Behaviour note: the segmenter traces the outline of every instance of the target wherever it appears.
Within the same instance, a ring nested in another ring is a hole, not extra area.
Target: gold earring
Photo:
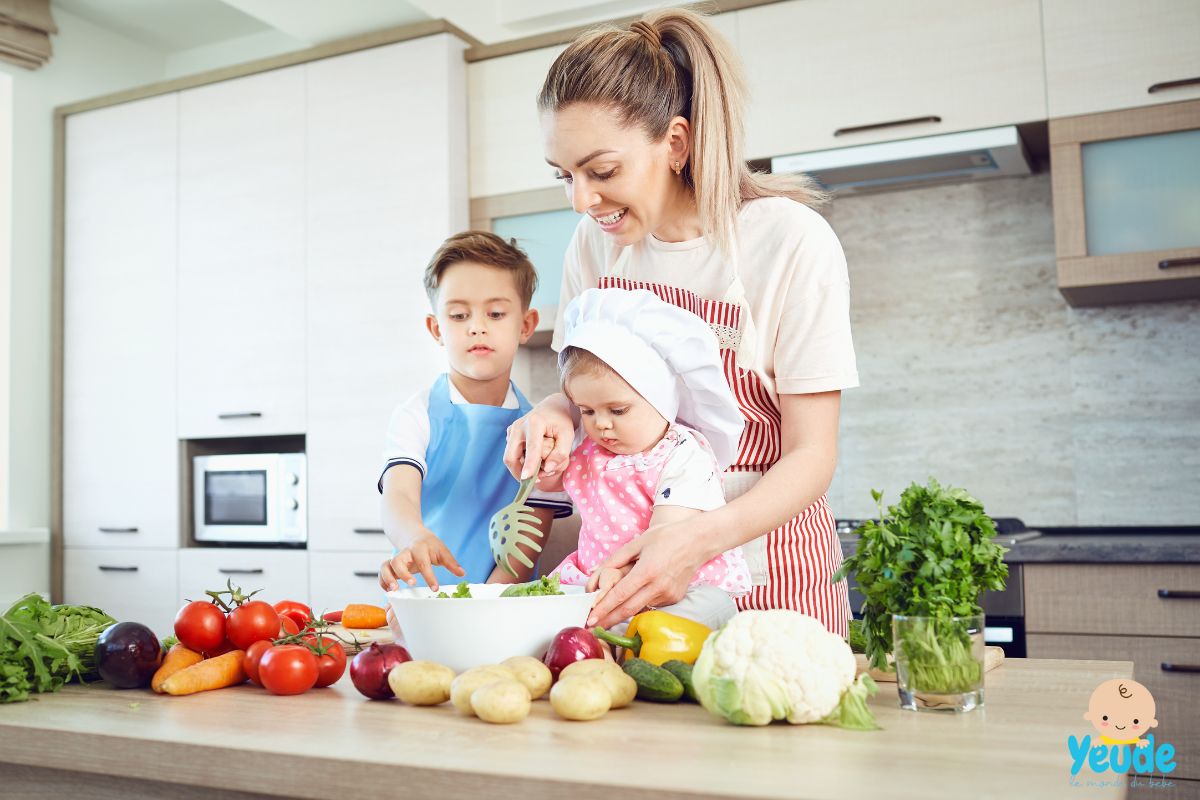
[[[673,163],[673,170],[677,176],[681,174],[682,168],[681,163],[677,161]]]

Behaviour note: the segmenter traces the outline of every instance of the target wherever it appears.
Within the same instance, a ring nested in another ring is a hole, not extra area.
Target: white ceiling
[[[673,4],[643,0],[52,0],[52,6],[169,54],[267,33],[283,34],[307,46],[376,30],[442,17],[487,44],[640,13],[651,8]]]

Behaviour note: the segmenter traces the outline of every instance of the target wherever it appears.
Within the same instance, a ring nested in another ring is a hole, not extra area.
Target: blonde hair
[[[454,234],[444,241],[433,255],[425,270],[423,281],[430,303],[436,306],[436,297],[442,274],[453,265],[468,262],[505,270],[511,273],[524,311],[528,309],[538,284],[538,278],[534,267],[525,252],[518,247],[515,239],[506,240],[491,232],[471,230]]]
[[[693,192],[702,227],[723,251],[730,252],[737,212],[745,200],[782,195],[814,208],[826,198],[808,176],[774,175],[752,172],[745,162],[743,119],[748,92],[741,66],[728,43],[701,14],[674,7],[650,12],[624,29],[606,25],[581,34],[553,62],[538,97],[538,110],[555,112],[577,103],[596,103],[618,114],[623,125],[640,125],[651,140],[663,139],[674,116],[689,120],[692,140],[691,156],[683,169],[682,178]]]
[[[560,354],[560,383],[565,395],[567,382],[571,376],[576,374],[597,375],[602,375],[615,372],[608,364],[590,351],[574,346],[566,346]]]

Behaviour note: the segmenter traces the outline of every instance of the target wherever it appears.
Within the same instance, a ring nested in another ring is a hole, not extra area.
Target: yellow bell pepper
[[[693,665],[699,656],[702,646],[713,630],[706,625],[659,610],[649,610],[636,615],[630,620],[625,636],[619,636],[598,627],[593,631],[600,640],[628,649],[635,656],[660,667],[665,661],[678,660]]]

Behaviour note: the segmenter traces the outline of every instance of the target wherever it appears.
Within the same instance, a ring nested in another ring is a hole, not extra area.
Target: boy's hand
[[[384,562],[380,570],[380,584],[385,591],[392,591],[398,588],[400,581],[410,586],[416,585],[415,573],[422,575],[431,591],[438,591],[439,587],[432,569],[433,566],[443,566],[459,577],[465,576],[465,571],[459,564],[444,543],[430,531],[428,534],[418,538],[408,547],[389,560]]]
[[[511,575],[505,570],[497,565],[485,583],[492,584],[496,583],[503,584],[512,584],[524,582],[520,577],[515,577]]]

